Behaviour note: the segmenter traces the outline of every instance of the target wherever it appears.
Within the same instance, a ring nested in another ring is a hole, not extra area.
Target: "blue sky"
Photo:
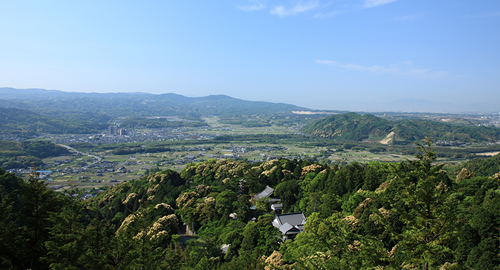
[[[39,88],[86,92],[129,92],[174,93],[190,96],[204,96],[212,94],[224,94],[243,99],[290,103],[316,109],[362,109],[362,104],[381,103],[410,98],[460,104],[471,103],[498,103],[500,96],[500,0],[457,1],[397,0],[273,1],[223,0],[213,1],[0,1],[0,87]]]

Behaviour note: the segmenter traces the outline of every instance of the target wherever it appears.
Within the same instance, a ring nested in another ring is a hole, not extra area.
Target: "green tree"
[[[256,250],[259,255],[264,255],[269,256],[273,251],[278,249],[281,240],[279,237],[279,233],[278,229],[273,226],[272,223],[274,216],[270,215],[264,215],[260,216],[257,222],[249,223],[245,229],[243,234],[244,238],[243,237],[241,248],[248,251]]]
[[[51,236],[49,240],[44,243],[47,250],[47,256],[43,259],[48,262],[51,269],[81,269],[82,266],[78,260],[83,252],[83,247],[82,242],[84,234],[83,218],[82,214],[84,207],[80,200],[82,195],[72,192],[69,194],[69,199],[63,201],[63,206],[61,212],[53,212],[48,219],[51,223],[48,229]]]
[[[238,198],[236,193],[230,190],[228,190],[221,192],[216,198],[216,208],[218,213],[222,216],[223,220],[227,220],[228,219],[230,214],[233,213],[237,205]]]
[[[286,242],[280,249],[284,255],[283,259],[289,263],[296,263],[294,269],[367,269],[374,268],[378,266],[389,266],[391,259],[389,253],[385,250],[381,241],[373,237],[364,236],[354,233],[352,220],[343,218],[340,214],[335,214],[325,219],[320,218],[319,213],[314,213],[308,217],[304,232],[298,234],[293,242]]]
[[[292,180],[284,182],[283,182],[276,187],[275,194],[280,197],[283,204],[283,212],[290,212],[294,210],[294,207],[297,201],[297,199],[300,195],[300,188],[299,184],[297,180]]]
[[[251,197],[248,195],[241,195],[236,203],[236,210],[237,218],[239,221],[246,222],[250,219],[251,215],[250,208],[252,206],[251,201],[250,203]]]
[[[13,268],[13,264],[15,263],[16,249],[11,248],[15,246],[17,227],[16,221],[17,217],[14,213],[18,210],[20,201],[20,195],[17,191],[21,188],[22,179],[11,173],[7,173],[0,167],[0,268],[5,269]]]
[[[14,202],[11,196],[4,191],[0,191],[0,199],[1,197],[0,206],[0,268],[5,269],[14,269],[13,260],[15,255],[14,250],[12,247],[16,246],[15,240],[16,226],[12,210]]]
[[[52,213],[57,213],[60,208],[60,200],[55,192],[47,188],[47,184],[39,179],[37,175],[33,174],[28,181],[21,184],[22,196],[22,202],[19,214],[19,220],[22,225],[18,234],[19,252],[20,250],[18,265],[25,269],[45,269],[49,267],[41,258],[45,256],[47,252],[44,242],[50,240],[49,228],[52,224],[49,219]]]
[[[425,270],[432,266],[438,266],[450,260],[452,252],[451,246],[456,238],[456,212],[458,200],[453,194],[451,188],[451,181],[445,172],[441,170],[442,165],[434,165],[436,154],[432,150],[430,141],[427,141],[427,147],[419,145],[421,153],[416,156],[416,160],[408,160],[406,164],[403,163],[397,172],[398,178],[394,184],[399,184],[401,188],[401,197],[394,200],[401,199],[407,208],[400,207],[399,202],[392,202],[407,228],[398,237],[400,250],[405,257],[408,264],[421,267]]]
[[[83,269],[97,269],[95,270],[113,269],[114,265],[113,255],[113,250],[117,249],[114,226],[112,226],[109,220],[103,220],[97,215],[95,216],[85,229],[82,241],[84,245],[83,249],[83,253],[79,259]]]

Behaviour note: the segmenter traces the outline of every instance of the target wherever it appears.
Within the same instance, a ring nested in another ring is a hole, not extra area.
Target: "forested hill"
[[[464,169],[459,175],[448,175],[436,161],[436,154],[428,147],[420,147],[421,152],[415,159],[396,163],[353,163],[343,166],[330,166],[307,161],[282,159],[252,164],[243,161],[213,160],[187,165],[180,173],[170,170],[160,171],[112,187],[89,200],[82,200],[69,189],[65,194],[46,189],[46,183],[35,178],[25,182],[0,168],[0,269],[259,269],[497,269],[500,264],[500,174],[478,176]],[[274,195],[281,198],[284,213],[303,212],[308,221],[293,241],[282,242],[282,233],[272,225],[274,217],[267,200],[252,201],[252,195],[261,191],[267,186],[274,188]],[[196,237],[185,237],[183,223],[196,233]]]
[[[331,138],[336,138],[346,140],[358,141],[374,137],[380,138],[386,136],[392,128],[392,123],[387,120],[369,114],[361,115],[352,112],[350,113],[333,115],[316,121],[304,127],[303,131],[313,136]]]
[[[8,109],[4,108],[0,108],[0,134],[8,134],[17,136],[26,137],[41,133],[64,134],[62,133],[81,134],[96,132],[104,128],[106,126],[87,121],[71,122],[42,115],[27,110],[12,108]]]
[[[53,90],[0,88],[0,100],[3,107],[25,109],[37,112],[52,117],[78,118],[82,115],[104,122],[115,117],[121,117],[170,116],[199,117],[203,115],[213,115],[222,116],[276,113],[290,113],[295,110],[308,110],[304,108],[289,104],[242,100],[223,95],[214,95],[203,97],[187,97],[171,93],[163,94],[133,93],[73,93]]]
[[[4,169],[21,168],[29,167],[33,165],[38,166],[42,165],[42,159],[48,157],[69,154],[68,150],[49,141],[35,141],[31,142],[27,141],[23,142],[4,141],[0,140],[0,167]]]
[[[472,173],[477,176],[490,176],[500,172],[500,154],[491,157],[485,158],[479,158],[473,159],[462,164],[458,167],[452,167],[449,171],[455,175],[458,175],[464,167],[468,171]]]
[[[492,127],[476,126],[465,126],[439,122],[415,119],[411,119],[395,121],[390,121],[382,118],[367,114],[362,115],[350,112],[350,113],[332,115],[326,118],[320,119],[305,126],[302,130],[305,133],[317,137],[331,138],[339,140],[361,141],[363,140],[380,141],[384,143],[407,143],[424,140],[427,137],[434,141],[439,140],[446,140],[453,141],[458,140],[466,142],[483,141],[496,141],[500,139],[500,129]]]

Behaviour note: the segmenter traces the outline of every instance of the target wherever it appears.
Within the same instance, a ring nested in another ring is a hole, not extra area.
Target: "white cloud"
[[[318,2],[316,1],[310,1],[305,3],[301,2],[297,3],[294,7],[288,9],[284,6],[277,6],[270,10],[270,14],[279,16],[281,18],[288,16],[297,15],[295,14],[306,12],[310,10],[314,9],[318,6]]]
[[[255,0],[249,0],[250,4],[248,5],[239,6],[239,10],[240,9],[244,11],[248,11],[246,12],[261,10],[265,8],[266,8],[266,4],[261,1]]]
[[[370,8],[378,6],[387,4],[398,0],[365,0],[364,3],[364,8]]]
[[[350,63],[344,64],[333,61],[327,60],[316,60],[316,63],[328,65],[345,69],[357,71],[365,71],[377,74],[401,75],[406,76],[432,77],[439,77],[444,76],[448,74],[448,72],[440,71],[431,71],[425,68],[415,67],[411,61],[407,61],[387,66],[378,66],[380,65],[366,66]]]

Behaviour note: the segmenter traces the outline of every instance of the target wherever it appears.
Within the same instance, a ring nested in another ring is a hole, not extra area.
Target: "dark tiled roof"
[[[297,213],[281,214],[276,215],[276,218],[280,225],[287,223],[288,223],[293,226],[301,225],[305,224],[306,220],[306,219],[305,215],[301,212]]]
[[[269,197],[273,194],[274,191],[275,190],[268,186],[266,186],[266,187],[263,191],[256,195],[254,195],[254,199],[257,200],[264,198]]]
[[[306,222],[306,218],[304,214],[301,212],[297,213],[281,214],[276,215],[275,219],[273,221],[273,226],[279,229],[282,234],[286,235],[290,235],[297,234],[303,231],[303,227]]]

